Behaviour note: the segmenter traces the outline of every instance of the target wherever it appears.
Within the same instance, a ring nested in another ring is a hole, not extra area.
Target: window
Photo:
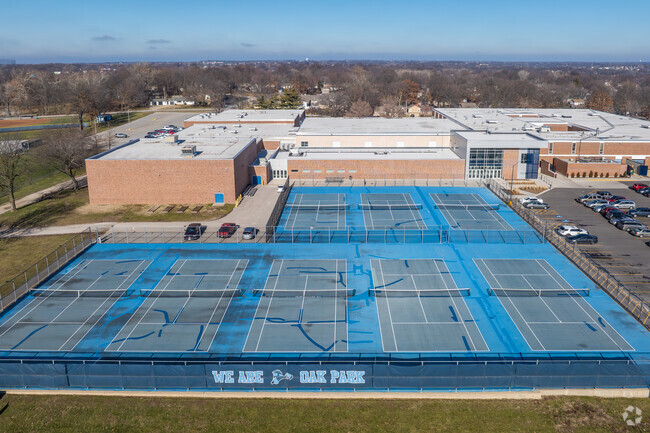
[[[576,152],[576,143],[574,143],[576,142],[572,143],[571,152],[571,154],[575,154]]]
[[[335,171],[331,169],[327,169],[326,172],[327,173],[332,173]]]
[[[548,152],[549,154],[553,154],[553,144],[554,143],[550,142],[548,144]]]
[[[497,178],[501,177],[503,165],[503,149],[489,148],[471,148],[469,154],[468,178]]]
[[[301,143],[301,147],[308,147],[308,142],[306,141],[302,141]]]
[[[320,173],[323,171],[319,169],[316,169],[312,172],[316,173]]]
[[[397,147],[404,147],[404,142],[402,141],[398,141],[397,143]]]
[[[310,170],[308,169],[304,169],[303,168],[302,173],[310,173]]]
[[[372,142],[370,141],[366,141],[364,144],[365,147],[372,147]]]
[[[349,169],[349,173],[356,173],[356,170],[355,169],[351,169],[350,171]]]
[[[345,169],[338,169],[337,172],[340,173],[345,173]]]
[[[520,161],[522,164],[526,164],[528,161],[528,155],[527,153],[523,153],[522,155],[521,153],[521,157]]]
[[[333,141],[333,144],[332,142],[333,147],[340,147],[340,141]]]
[[[437,147],[436,144],[436,142],[434,141],[429,141],[428,146],[431,147]]]
[[[602,155],[604,154],[604,142],[600,142],[599,149],[599,154]]]
[[[291,169],[292,174],[293,173],[297,173],[299,171],[296,169]]]

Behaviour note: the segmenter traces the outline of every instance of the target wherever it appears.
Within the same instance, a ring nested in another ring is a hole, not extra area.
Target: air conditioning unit
[[[184,157],[189,158],[193,158],[196,154],[196,146],[192,145],[193,146],[186,146],[182,147],[181,151],[181,155]]]

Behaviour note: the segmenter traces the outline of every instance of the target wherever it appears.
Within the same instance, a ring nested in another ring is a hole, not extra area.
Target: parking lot
[[[637,238],[624,231],[618,229],[598,213],[575,201],[576,197],[595,191],[595,189],[583,188],[556,188],[539,196],[550,205],[550,209],[533,211],[542,219],[548,223],[548,227],[554,227],[561,224],[574,224],[589,231],[589,233],[598,236],[599,242],[595,245],[580,245],[576,247],[581,249],[585,254],[610,273],[613,277],[646,302],[650,302],[650,247],[644,244],[649,238]],[[612,194],[622,196],[635,201],[638,207],[650,207],[650,199],[629,189],[611,189],[604,186],[598,190],[609,190]],[[650,225],[650,218],[642,217],[637,220]]]

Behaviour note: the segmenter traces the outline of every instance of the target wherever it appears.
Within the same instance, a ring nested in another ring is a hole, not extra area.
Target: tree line
[[[185,64],[149,63],[102,65],[8,65],[0,67],[0,104],[5,116],[24,114],[75,114],[81,120],[84,115],[92,116],[108,111],[129,110],[148,106],[151,98],[181,95],[198,105],[217,111],[227,106],[246,108],[289,108],[312,101],[310,112],[317,115],[360,117],[375,114],[389,117],[405,116],[405,108],[412,104],[436,107],[458,107],[462,103],[476,103],[479,107],[566,108],[568,99],[584,99],[587,107],[620,114],[646,118],[650,116],[650,77],[648,66],[644,64],[632,65],[552,64],[545,63],[519,64],[460,62],[274,62],[224,63],[206,62]]]

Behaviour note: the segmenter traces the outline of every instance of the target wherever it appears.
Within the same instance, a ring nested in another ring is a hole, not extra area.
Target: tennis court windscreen
[[[472,211],[476,210],[481,211],[494,211],[500,208],[500,204],[474,204],[470,205],[454,204],[436,204],[435,207],[441,210],[456,211],[460,210],[463,211]]]
[[[271,297],[350,297],[356,294],[356,289],[311,289],[307,290],[301,289],[254,289],[252,293],[256,296]]]
[[[300,204],[286,203],[285,207],[292,210],[307,210],[316,211],[339,210],[343,210],[348,209],[349,205],[345,203],[337,204]]]

